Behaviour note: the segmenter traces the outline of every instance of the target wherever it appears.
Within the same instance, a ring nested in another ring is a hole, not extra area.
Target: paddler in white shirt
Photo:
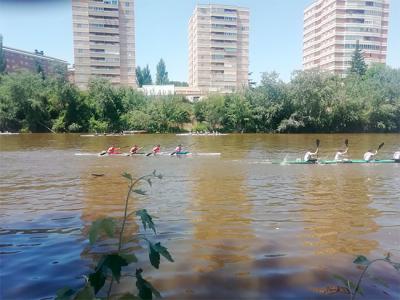
[[[315,152],[309,152],[311,151],[306,152],[305,156],[304,157],[304,161],[309,162],[317,162],[318,158],[318,154],[319,150],[320,140],[318,139],[317,138],[316,143],[317,148]]]
[[[378,146],[377,150],[373,151],[374,150],[369,150],[364,154],[363,159],[367,162],[369,162],[375,160],[375,157],[380,149],[384,146],[384,143],[382,143]]]
[[[396,162],[400,162],[400,151],[396,151],[393,156],[393,158]]]
[[[378,151],[376,150],[374,151],[371,149],[369,150],[364,154],[363,159],[368,162],[369,162],[375,159],[375,157]]]
[[[345,140],[346,149],[344,150],[340,150],[337,152],[336,153],[334,159],[336,161],[345,161],[347,160],[346,155],[348,151],[348,139]]]

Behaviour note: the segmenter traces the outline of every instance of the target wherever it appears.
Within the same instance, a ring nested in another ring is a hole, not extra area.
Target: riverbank
[[[149,97],[131,88],[115,87],[104,81],[94,81],[86,92],[79,90],[74,86],[59,79],[43,79],[40,75],[27,73],[16,73],[0,76],[0,92],[1,96],[0,115],[0,131],[21,132],[116,132],[142,130],[152,133],[178,133],[188,131],[217,131],[225,133],[238,132],[320,133],[327,132],[400,132],[400,70],[381,65],[374,65],[369,68],[364,76],[350,75],[345,78],[326,73],[312,72],[295,72],[290,83],[282,82],[276,73],[264,73],[260,85],[245,89],[239,92],[225,95],[211,94],[202,101],[191,103],[181,97],[172,96]]]

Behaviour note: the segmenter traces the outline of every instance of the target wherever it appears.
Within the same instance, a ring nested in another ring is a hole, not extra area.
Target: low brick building
[[[45,76],[57,74],[63,74],[67,79],[67,69],[68,63],[63,60],[47,56],[44,55],[43,51],[30,52],[9,47],[3,46],[3,52],[6,64],[5,72],[9,73],[14,72],[22,70],[26,70],[34,72],[38,72],[39,69],[43,70]]]

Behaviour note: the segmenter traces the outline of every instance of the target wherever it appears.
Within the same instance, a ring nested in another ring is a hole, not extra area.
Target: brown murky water
[[[321,158],[332,158],[347,137],[350,141],[350,157],[359,159],[364,151],[386,142],[379,158],[390,158],[400,145],[400,135],[235,135],[211,137],[189,137],[170,135],[145,135],[117,137],[82,137],[75,135],[32,134],[0,137],[1,152],[0,179],[1,194],[0,255],[1,262],[0,277],[2,299],[37,299],[52,298],[56,290],[65,286],[78,287],[83,283],[82,275],[88,273],[93,266],[93,254],[105,250],[89,248],[86,236],[89,224],[100,216],[120,216],[127,183],[119,175],[126,170],[137,177],[157,169],[165,178],[154,184],[147,199],[135,197],[129,209],[145,208],[153,215],[159,232],[158,239],[168,248],[175,259],[175,264],[162,260],[160,271],[149,267],[145,244],[137,240],[131,241],[131,246],[136,249],[146,276],[168,299],[343,299],[345,295],[327,296],[316,294],[311,288],[337,284],[331,274],[340,274],[355,280],[360,272],[351,262],[358,253],[375,259],[391,252],[394,260],[400,261],[400,164],[352,165],[272,165],[271,160],[295,159],[301,157],[306,150],[314,148],[316,137],[321,140]],[[152,157],[99,157],[92,155],[78,156],[74,153],[97,153],[112,143],[125,146],[135,143],[149,147],[160,142],[166,151],[173,149],[177,143],[194,144],[190,150],[197,152],[222,152],[221,157],[209,156],[179,158],[166,156]],[[381,276],[387,283],[387,287],[375,287],[373,281],[366,279],[363,299],[400,299],[400,274],[385,264],[377,264],[371,271],[376,276]],[[121,292],[134,288],[134,279],[126,279],[117,288]],[[131,223],[128,232],[136,233],[143,230],[139,223]],[[105,173],[104,177],[93,178],[92,173]]]

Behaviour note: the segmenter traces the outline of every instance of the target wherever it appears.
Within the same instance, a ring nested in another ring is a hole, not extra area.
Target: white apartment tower
[[[249,54],[249,9],[240,7],[223,5],[209,4],[204,5],[197,5],[189,22],[189,85],[206,92],[231,92],[242,88],[248,86]]]
[[[344,75],[350,66],[351,58],[357,43],[362,51],[367,64],[376,63],[385,63],[387,52],[388,21],[389,13],[389,0],[315,0],[304,12],[303,58],[303,70],[319,69],[334,72],[334,73]]]
[[[117,85],[123,85],[132,87],[136,87],[135,58],[135,33],[134,0],[72,0],[73,24],[74,48],[75,78],[75,84],[81,88],[86,88],[90,80],[95,77],[104,78]]]

